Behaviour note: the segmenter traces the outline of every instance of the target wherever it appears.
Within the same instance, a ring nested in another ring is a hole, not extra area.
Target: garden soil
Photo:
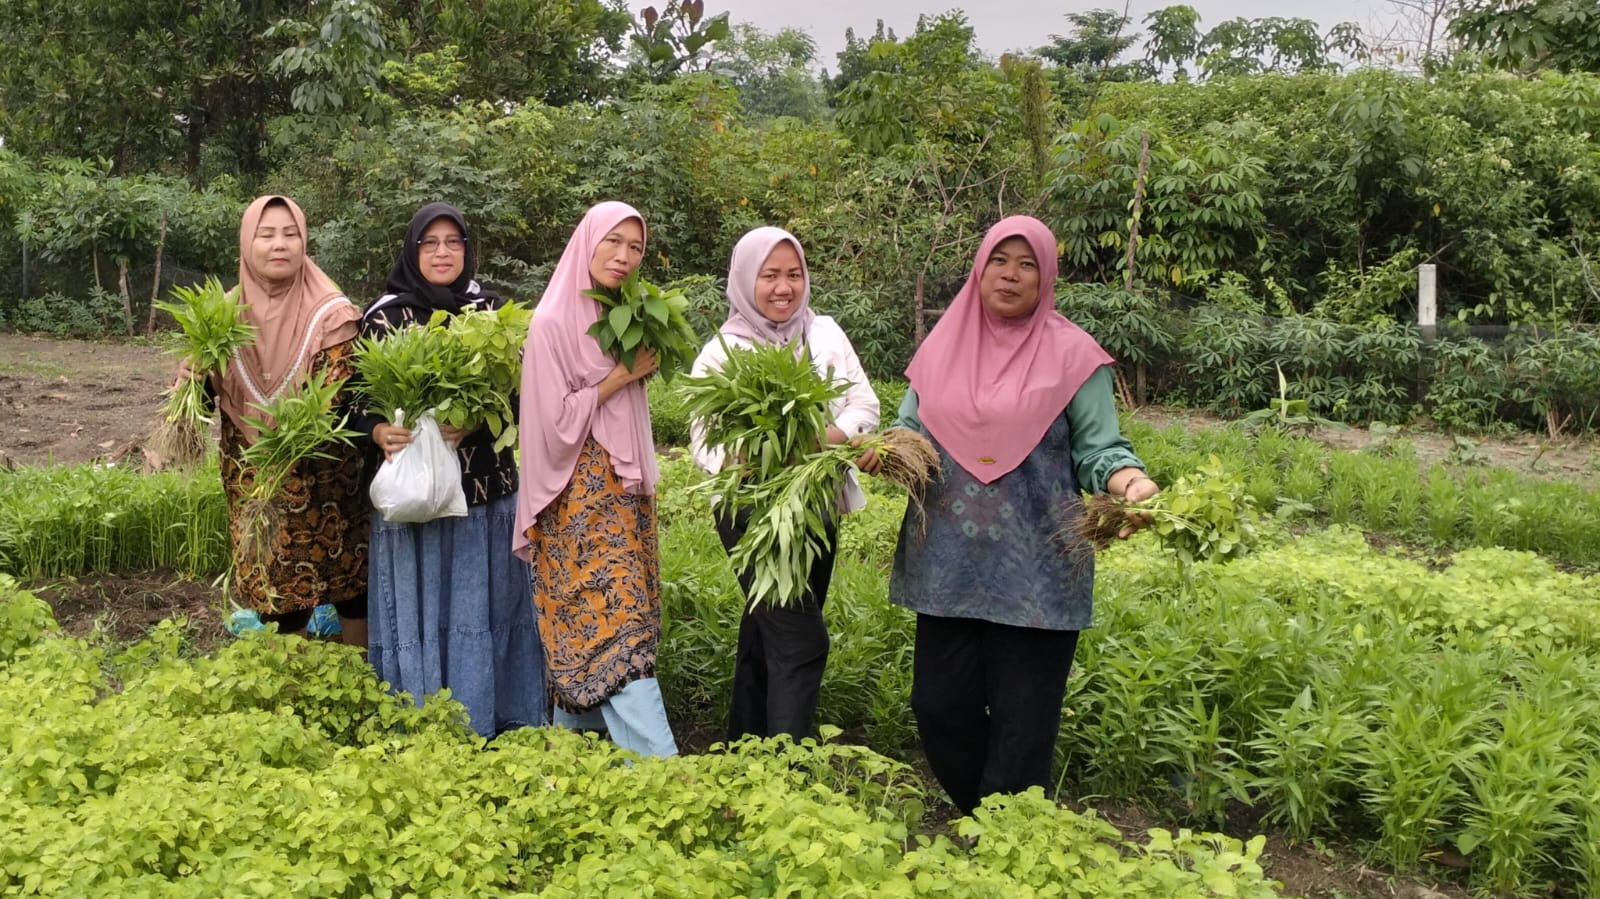
[[[130,461],[145,465],[143,441],[158,419],[165,389],[174,381],[175,362],[151,342],[82,342],[0,333],[0,467]],[[71,635],[120,643],[136,640],[166,617],[185,617],[187,636],[195,650],[207,653],[229,639],[220,624],[221,595],[217,587],[165,571],[139,574],[89,577],[29,585],[51,603],[64,630]],[[1269,875],[1284,883],[1284,896],[1356,899],[1455,899],[1468,895],[1459,888],[1413,878],[1400,878],[1363,866],[1350,849],[1328,852],[1313,844],[1292,845],[1277,834],[1269,837],[1266,858]],[[1476,442],[1490,463],[1543,477],[1594,485],[1600,481],[1600,443],[1524,436]],[[1133,840],[1153,826],[1175,827],[1166,815],[1119,803],[1099,804],[1099,812]],[[1453,436],[1407,430],[1402,436],[1413,444],[1423,462],[1444,461],[1457,446]],[[1146,408],[1136,414],[1158,425],[1216,426],[1220,420],[1193,411]],[[1321,429],[1315,436],[1341,448],[1362,448],[1372,439],[1365,429]],[[924,828],[944,833],[940,812],[954,812],[936,805]],[[1226,829],[1245,836],[1258,830],[1247,821]],[[688,739],[684,747],[692,751],[713,738]],[[1444,881],[1455,878],[1441,870]]]

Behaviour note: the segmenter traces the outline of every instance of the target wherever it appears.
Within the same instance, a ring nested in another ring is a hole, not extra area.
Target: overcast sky
[[[1096,8],[1121,8],[1122,3],[1060,0],[791,0],[706,0],[707,14],[728,10],[733,21],[747,21],[769,32],[793,26],[808,31],[819,46],[819,65],[831,69],[838,67],[835,56],[843,46],[845,29],[852,26],[859,37],[871,35],[879,18],[900,37],[911,33],[919,13],[935,14],[956,8],[965,10],[981,48],[994,57],[1009,50],[1034,48],[1048,43],[1050,34],[1066,34],[1070,29],[1064,15]],[[1136,27],[1150,11],[1183,2],[1201,14],[1201,31],[1234,17],[1257,18],[1271,16],[1311,18],[1326,28],[1341,21],[1354,21],[1366,28],[1376,25],[1381,12],[1389,8],[1383,0],[1207,0],[1134,0],[1129,13]],[[635,10],[651,5],[651,0],[629,0]]]

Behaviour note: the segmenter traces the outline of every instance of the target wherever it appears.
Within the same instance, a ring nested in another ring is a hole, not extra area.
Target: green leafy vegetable
[[[1083,511],[1062,535],[1071,546],[1073,534],[1097,548],[1105,548],[1132,520],[1143,517],[1149,528],[1183,565],[1212,560],[1223,561],[1244,556],[1258,541],[1255,500],[1244,489],[1243,477],[1227,469],[1214,453],[1205,464],[1148,500],[1132,503],[1100,493],[1086,501]]]
[[[684,381],[679,388],[707,446],[721,448],[731,462],[698,487],[719,496],[735,510],[751,509],[750,525],[730,556],[736,570],[753,569],[754,579],[749,599],[752,605],[766,600],[782,606],[797,601],[805,589],[808,571],[827,545],[826,521],[840,517],[839,491],[854,460],[870,448],[885,457],[885,472],[917,495],[938,467],[938,456],[926,440],[911,432],[896,431],[847,444],[828,446],[829,406],[849,388],[846,380],[817,372],[807,356],[792,345],[737,346],[723,343],[727,358],[721,368]]]
[[[503,449],[516,439],[511,398],[520,387],[522,348],[532,311],[510,302],[495,310],[468,310],[453,315],[438,310],[426,324],[403,328],[378,338],[363,338],[358,344],[354,365],[360,379],[357,389],[369,407],[389,417],[403,409],[410,420],[431,408],[439,423],[469,431],[486,424],[495,439],[495,451]]]
[[[181,327],[183,339],[178,352],[194,376],[181,379],[168,393],[162,422],[147,442],[147,454],[163,463],[190,464],[203,457],[205,444],[202,435],[213,421],[211,403],[207,395],[205,378],[212,374],[223,375],[234,351],[254,340],[256,330],[243,320],[242,308],[223,288],[219,280],[212,276],[199,288],[173,287],[172,294],[175,302],[158,304],[159,308],[170,313]]]
[[[240,461],[248,487],[244,497],[245,526],[241,549],[246,560],[263,559],[270,555],[271,538],[278,528],[274,500],[291,470],[301,460],[334,458],[332,451],[339,444],[347,445],[360,433],[345,428],[346,417],[338,412],[336,402],[345,379],[330,379],[326,372],[315,372],[297,387],[256,408],[265,414],[260,418],[248,418],[246,422],[258,430],[258,437],[241,452]]]
[[[631,370],[640,347],[647,347],[656,351],[662,379],[670,381],[678,371],[685,370],[691,365],[698,351],[698,339],[684,314],[690,301],[679,288],[665,290],[642,278],[636,270],[626,278],[616,291],[594,288],[583,293],[601,303],[602,313],[587,333],[598,341],[603,352],[614,356]]]

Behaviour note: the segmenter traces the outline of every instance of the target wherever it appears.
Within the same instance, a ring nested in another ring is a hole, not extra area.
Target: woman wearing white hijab
[[[693,366],[694,375],[721,368],[727,357],[723,345],[786,344],[807,355],[815,369],[849,381],[849,389],[829,409],[828,441],[834,445],[877,429],[880,406],[850,341],[832,318],[815,314],[810,307],[809,276],[800,242],[784,229],[763,226],[744,235],[733,250],[728,282],[729,313],[718,337],[705,346]],[[729,738],[787,734],[797,741],[812,734],[819,691],[829,649],[829,637],[822,611],[832,574],[838,523],[830,520],[827,545],[807,576],[807,589],[795,606],[747,605],[741,619],[729,720]],[[708,473],[722,470],[724,452],[704,445],[704,428],[696,421],[691,428],[691,449],[695,462]],[[715,518],[723,546],[730,551],[747,529],[748,512],[735,517],[719,510]],[[852,471],[841,506],[847,514],[866,505]],[[748,597],[754,572],[739,572],[741,586]]]

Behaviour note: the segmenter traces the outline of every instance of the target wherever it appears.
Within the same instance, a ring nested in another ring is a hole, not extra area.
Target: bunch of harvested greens
[[[527,308],[509,303],[495,310],[468,310],[453,315],[439,311],[424,325],[403,328],[380,338],[364,338],[359,342],[354,364],[360,381],[357,389],[368,407],[388,417],[403,409],[409,421],[431,409],[440,424],[468,430],[487,424],[499,451],[516,440],[510,399],[520,387],[522,346],[532,313]]]
[[[825,445],[829,404],[844,395],[850,385],[844,379],[821,375],[795,346],[774,344],[747,347],[723,342],[726,359],[721,368],[684,381],[677,388],[686,399],[688,415],[704,429],[703,440],[707,446],[718,447],[745,464],[725,471],[733,488],[743,476],[763,480]]]
[[[1068,520],[1059,536],[1064,546],[1083,545],[1080,540],[1102,550],[1137,518],[1145,518],[1148,527],[1184,566],[1198,561],[1234,559],[1247,553],[1258,540],[1254,499],[1245,490],[1241,475],[1227,471],[1219,458],[1212,454],[1208,462],[1149,499],[1134,504],[1101,493],[1086,500],[1081,513]]]
[[[750,509],[748,528],[729,556],[736,569],[754,571],[749,601],[787,605],[797,601],[804,591],[811,566],[826,547],[826,521],[838,519],[840,488],[853,461],[869,448],[883,457],[885,476],[893,476],[917,496],[939,466],[937,454],[922,436],[901,429],[848,444],[826,446],[829,404],[846,392],[847,382],[818,372],[792,345],[766,345],[749,348],[725,345],[727,358],[721,369],[682,382],[689,412],[701,430],[703,442],[726,452],[731,462],[697,488],[718,496],[734,510]]]
[[[264,416],[246,421],[259,432],[256,440],[243,449],[239,459],[247,486],[242,503],[241,557],[250,564],[270,558],[281,523],[274,501],[293,467],[301,460],[333,458],[331,450],[362,435],[345,428],[345,417],[335,406],[345,379],[330,379],[325,372],[314,373],[297,387],[258,407]]]
[[[222,287],[221,282],[212,276],[199,288],[173,287],[172,294],[175,302],[157,305],[171,314],[181,327],[183,338],[178,351],[194,377],[181,379],[168,393],[162,420],[146,442],[146,455],[162,464],[188,465],[201,460],[205,451],[204,433],[213,421],[205,378],[211,374],[224,375],[228,361],[236,350],[254,339],[254,328],[243,320],[242,308]]]
[[[643,279],[636,270],[625,279],[616,291],[597,288],[583,292],[599,302],[602,308],[600,316],[587,333],[597,339],[603,352],[614,356],[631,370],[640,346],[655,350],[662,379],[670,381],[675,373],[690,366],[698,351],[698,340],[685,315],[689,300],[680,289],[664,290]]]

